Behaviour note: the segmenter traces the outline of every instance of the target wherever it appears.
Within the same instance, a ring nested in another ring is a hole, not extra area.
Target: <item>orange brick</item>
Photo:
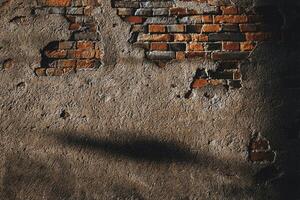
[[[81,24],[79,23],[71,23],[69,26],[69,30],[79,30],[81,28]]]
[[[213,23],[213,17],[210,15],[203,15],[202,17],[202,21],[205,23]]]
[[[238,14],[238,8],[234,6],[221,6],[222,14],[225,15],[233,15]]]
[[[217,23],[230,23],[234,24],[241,23],[246,23],[248,21],[248,17],[243,15],[219,15],[214,17],[214,22]]]
[[[83,58],[90,59],[95,57],[95,50],[84,50],[86,51],[82,51],[81,58]]]
[[[190,43],[188,46],[188,50],[191,51],[203,51],[204,49],[203,45],[199,43]]]
[[[208,80],[204,79],[199,79],[195,80],[192,84],[192,88],[196,89],[197,88],[201,88],[207,85],[208,85]]]
[[[191,37],[192,41],[195,41],[193,42],[198,41],[199,41],[203,42],[208,41],[208,36],[203,34],[192,34]]]
[[[166,29],[165,25],[149,25],[148,27],[148,31],[151,33],[163,33],[167,30]]]
[[[72,50],[68,51],[68,58],[84,58],[88,59],[96,57],[95,56],[95,50],[85,50],[80,49],[76,50]]]
[[[250,51],[254,50],[254,49],[256,46],[255,42],[242,42],[240,45],[241,52],[242,51]]]
[[[150,48],[151,50],[164,51],[168,50],[168,44],[167,43],[163,43],[153,42],[155,43],[151,43]]]
[[[236,42],[223,42],[222,46],[223,48],[223,50],[228,51],[239,51],[240,49],[240,43]]]
[[[58,68],[68,68],[75,67],[76,65],[76,60],[62,59],[58,61]]]
[[[46,0],[45,3],[47,6],[51,6],[62,7],[67,7],[71,5],[71,0]]]
[[[82,68],[80,69],[85,68],[93,68],[94,66],[94,60],[84,59],[86,60],[78,60],[77,63],[77,68]]]
[[[187,34],[174,34],[174,41],[191,41],[191,35]]]
[[[77,44],[77,48],[80,49],[90,49],[94,48],[94,43],[91,41],[78,41]]]
[[[68,51],[68,58],[81,58],[81,57],[83,50],[72,50]]]
[[[142,34],[141,36],[140,34],[139,41],[160,42],[166,42],[171,40],[172,39],[171,35],[167,34]]]
[[[203,32],[217,32],[221,31],[221,25],[217,24],[205,24],[204,26],[203,24],[202,31]]]
[[[54,50],[52,51],[46,51],[45,54],[48,58],[62,58],[66,57],[67,53],[67,51],[65,50]]]

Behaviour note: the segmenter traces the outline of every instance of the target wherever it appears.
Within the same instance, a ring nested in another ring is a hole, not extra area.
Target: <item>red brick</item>
[[[208,85],[208,80],[204,79],[199,79],[195,80],[192,84],[192,88],[196,89],[197,88],[201,88],[207,85]]]
[[[240,31],[243,32],[256,32],[258,29],[257,25],[253,24],[242,24],[238,25],[240,26]]]
[[[207,35],[201,34],[192,34],[191,37],[192,41],[197,41],[204,42],[209,40],[207,39],[209,39]]]
[[[71,5],[71,0],[46,0],[45,3],[47,6],[51,6],[62,7],[67,7]]]
[[[95,50],[84,50],[86,51],[82,51],[81,58],[83,58],[90,59],[95,57]]]
[[[65,50],[54,50],[52,51],[45,51],[45,55],[49,58],[62,58],[66,57],[67,53],[67,51]]]
[[[249,41],[263,41],[271,38],[271,34],[269,33],[261,32],[257,32],[259,33],[248,33],[244,34],[246,35],[246,40]]]
[[[71,50],[69,51],[68,52],[68,58],[81,58],[83,50]]]
[[[191,51],[204,51],[204,47],[203,46],[201,43],[190,43],[188,46],[188,50]]]
[[[144,22],[144,18],[143,17],[135,16],[131,16],[124,18],[124,20],[130,23],[132,23],[139,24]]]
[[[221,25],[217,24],[205,24],[204,26],[203,24],[202,31],[203,32],[217,32],[221,31]]]
[[[163,43],[153,42],[155,43],[151,43],[150,48],[152,50],[160,51],[164,51],[168,50],[168,44],[167,43]]]
[[[184,42],[185,41],[191,41],[191,35],[187,34],[174,34],[174,41],[180,41]]]
[[[238,8],[235,6],[221,6],[222,14],[225,15],[234,15],[238,14]]]
[[[94,48],[94,42],[90,41],[78,41],[77,44],[77,48],[80,49],[90,49]]]
[[[86,60],[78,60],[77,63],[77,68],[81,68],[79,69],[86,68],[93,68],[94,66],[94,60],[84,59]]]
[[[139,41],[160,42],[167,42],[171,40],[172,39],[171,35],[167,34],[143,34],[139,37]]]
[[[60,60],[58,60],[58,68],[68,68],[75,67],[76,65],[76,60],[62,59]]]
[[[241,23],[246,23],[248,20],[247,16],[241,15],[217,15],[219,16],[215,16],[214,19],[215,23],[230,23],[234,24]]]
[[[213,17],[210,15],[203,15],[202,18],[202,22],[207,23],[213,23]]]
[[[79,23],[71,23],[69,26],[69,30],[73,30],[72,31],[76,30],[80,30],[81,26],[81,24]]]
[[[222,45],[223,50],[226,51],[239,51],[240,49],[240,43],[236,42],[223,42]]]
[[[250,51],[254,50],[254,49],[256,46],[257,45],[253,42],[242,42],[240,45],[240,50],[243,51]]]
[[[166,26],[164,25],[149,25],[148,28],[149,33],[162,33],[166,32]]]

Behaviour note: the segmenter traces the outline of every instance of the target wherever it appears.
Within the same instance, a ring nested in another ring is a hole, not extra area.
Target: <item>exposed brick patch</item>
[[[249,146],[249,157],[250,161],[255,162],[260,162],[258,163],[265,162],[272,162],[274,161],[276,156],[275,152],[271,149],[270,142],[265,138],[259,135],[255,135],[251,140]]]
[[[230,4],[230,1],[202,0],[180,0],[176,1],[170,0],[153,1],[135,0],[112,0],[112,6],[117,9],[117,14],[125,21],[131,24],[131,35],[130,42],[144,48],[145,50],[145,57],[161,66],[173,60],[180,60],[196,58],[200,58],[211,59],[219,63],[218,68],[214,71],[208,71],[205,69],[198,69],[201,71],[206,71],[206,74],[200,76],[196,73],[194,81],[191,85],[191,89],[201,88],[207,85],[215,85],[222,84],[232,88],[241,88],[241,76],[239,67],[239,63],[248,58],[259,42],[278,38],[272,29],[265,25],[264,16],[252,11],[245,11],[245,9]]]
[[[71,37],[66,41],[54,41],[49,43],[42,51],[42,57],[41,66],[35,69],[35,74],[38,76],[60,76],[70,72],[74,72],[79,70],[96,69],[101,66],[104,53],[97,25],[94,18],[91,14],[94,7],[98,5],[97,0],[39,0],[38,3],[39,7],[35,9],[35,13],[42,12],[48,14],[60,14],[66,17],[69,23],[69,29],[71,32]]]

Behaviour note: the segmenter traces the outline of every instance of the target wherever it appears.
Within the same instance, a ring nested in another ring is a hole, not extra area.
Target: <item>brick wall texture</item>
[[[69,29],[71,32],[71,37],[66,41],[54,41],[49,43],[42,51],[42,59],[40,68],[34,69],[37,76],[58,76],[63,74],[80,70],[95,69],[102,65],[101,61],[103,57],[103,50],[101,46],[100,37],[97,24],[93,16],[91,15],[94,7],[98,5],[97,0],[40,0],[38,3],[39,7],[35,8],[35,13],[56,14],[60,14],[66,17],[69,23]]]
[[[173,1],[169,0],[163,1],[125,0],[112,0],[112,7],[116,8],[118,15],[125,21],[131,24],[130,38],[128,41],[135,46],[145,48],[145,57],[162,67],[172,60],[181,61],[185,59],[193,59],[197,58],[210,59],[217,62],[217,70],[198,69],[191,85],[191,89],[201,88],[207,85],[224,85],[229,88],[240,88],[242,76],[240,72],[240,63],[245,60],[260,42],[273,39],[279,39],[280,37],[273,27],[267,24],[263,16],[253,10],[248,10],[224,1],[198,0]],[[56,76],[80,70],[96,69],[100,66],[104,51],[101,46],[97,23],[92,15],[93,8],[98,5],[97,0],[39,0],[38,5],[34,12],[42,12],[48,14],[61,14],[68,20],[71,33],[70,39],[66,41],[54,41],[43,48],[41,66],[34,70],[37,76]]]
[[[128,40],[135,45],[145,49],[145,57],[161,66],[165,66],[169,61],[176,60],[180,61],[186,59],[199,58],[212,59],[218,63],[217,70],[212,70],[200,69],[191,85],[191,89],[198,88],[208,85],[226,85],[232,88],[241,88],[241,76],[239,67],[239,63],[248,58],[259,42],[280,38],[274,31],[274,27],[268,25],[265,21],[264,17],[253,10],[247,10],[224,1],[198,0],[172,1],[171,0],[161,1],[127,0],[113,0],[113,7],[117,8],[117,14],[123,19],[131,24],[131,38]]]

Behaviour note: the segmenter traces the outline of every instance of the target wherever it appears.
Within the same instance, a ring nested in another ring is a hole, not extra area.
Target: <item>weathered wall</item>
[[[299,184],[299,97],[299,58],[297,16],[299,8],[277,2],[265,2],[239,1],[236,5],[252,13],[255,5],[259,7],[253,15],[271,16],[258,23],[280,25],[281,30],[271,30],[284,36],[270,41],[255,43],[256,48],[252,51],[247,59],[239,60],[236,67],[229,72],[241,72],[242,87],[235,89],[227,85],[235,78],[219,78],[220,84],[211,84],[215,78],[211,76],[199,76],[204,72],[223,73],[222,68],[214,59],[203,58],[201,52],[235,54],[244,53],[241,43],[248,42],[246,36],[238,41],[219,39],[213,42],[218,44],[220,48],[213,51],[206,49],[209,41],[197,41],[196,60],[188,56],[192,41],[184,41],[184,49],[175,49],[174,41],[158,41],[160,45],[177,54],[184,54],[184,58],[167,63],[165,67],[157,67],[157,62],[147,59],[148,51],[128,42],[134,34],[130,23],[123,19],[113,1],[65,1],[46,0],[42,1],[26,0],[0,1],[0,131],[1,135],[0,188],[2,199],[297,199]],[[205,34],[222,34],[225,22],[221,22]],[[202,20],[200,32],[187,30],[188,24],[184,24],[184,33],[173,34],[203,34],[203,26]],[[203,6],[213,5],[222,1],[198,1]],[[182,9],[191,2],[183,1],[173,1]],[[163,24],[164,34],[169,34],[168,24]],[[150,26],[138,20],[138,26]],[[264,36],[265,30],[254,30]],[[241,22],[229,21],[236,26]],[[177,13],[176,17],[187,17]],[[155,34],[147,31],[141,34]],[[225,47],[231,41],[229,50]],[[237,61],[230,58],[230,63]],[[124,5],[134,5],[130,2]]]

